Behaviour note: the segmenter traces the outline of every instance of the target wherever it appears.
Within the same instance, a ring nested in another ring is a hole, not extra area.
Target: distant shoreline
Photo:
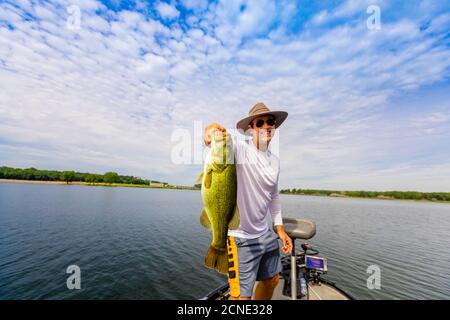
[[[67,183],[64,181],[56,181],[34,180],[8,179],[0,179],[0,183],[27,183],[42,184],[65,185],[78,185],[87,186],[110,187],[144,188],[163,189],[168,189],[189,190],[200,191],[200,188],[193,187],[187,186],[181,186],[167,185],[163,186],[155,185],[131,184],[119,183],[91,183],[78,181],[74,181]],[[320,193],[313,194],[299,193],[289,193],[284,191],[286,190],[281,190],[280,194],[295,196],[313,196],[320,197],[343,198],[354,198],[380,200],[395,200],[406,201],[423,202],[446,203],[450,203],[450,201],[441,200],[421,199],[404,199],[385,196],[369,197],[359,196],[355,196],[340,194],[333,193],[329,195]]]
[[[28,183],[43,184],[66,185],[80,185],[89,186],[112,187],[120,187],[143,188],[169,189],[197,190],[200,190],[194,187],[184,186],[176,186],[168,185],[164,186],[150,185],[134,184],[114,183],[108,184],[110,183],[90,183],[86,182],[74,181],[67,183],[64,181],[55,181],[33,180],[9,179],[0,179],[0,183]]]
[[[325,194],[316,194],[294,193],[296,194],[284,192],[280,192],[280,194],[294,196],[311,196],[320,197],[341,198],[363,199],[382,200],[392,200],[405,201],[424,202],[441,203],[445,203],[449,204],[450,202],[450,201],[441,200],[421,199],[416,199],[398,198],[383,196],[371,197],[359,196],[355,196],[339,194],[338,195],[334,194],[329,195]]]

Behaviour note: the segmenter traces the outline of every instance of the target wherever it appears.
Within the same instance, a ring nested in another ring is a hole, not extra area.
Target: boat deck
[[[350,299],[337,289],[325,283],[322,283],[319,285],[313,283],[309,283],[308,286],[309,297],[307,296],[301,298],[300,300],[348,300]],[[280,276],[280,281],[275,289],[272,300],[291,300],[291,297],[286,296],[282,294],[284,283],[284,279]]]

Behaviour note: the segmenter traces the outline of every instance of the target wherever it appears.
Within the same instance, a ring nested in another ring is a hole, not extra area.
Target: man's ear
[[[245,133],[252,132],[253,129],[250,123],[247,127],[248,128],[244,131],[247,132]]]

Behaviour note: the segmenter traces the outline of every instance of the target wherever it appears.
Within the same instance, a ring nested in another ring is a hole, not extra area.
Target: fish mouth
[[[216,131],[212,137],[212,146],[215,148],[226,148],[229,142],[230,140],[231,142],[231,135],[228,133],[218,132]]]
[[[217,131],[214,131],[212,139],[214,142],[219,143],[228,140],[228,138],[230,135],[230,134],[225,132],[219,131],[215,130]]]

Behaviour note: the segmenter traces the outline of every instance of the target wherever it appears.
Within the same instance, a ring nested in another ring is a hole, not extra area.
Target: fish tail
[[[227,253],[225,248],[216,248],[212,246],[210,246],[208,250],[208,252],[205,258],[205,265],[209,268],[214,269],[221,273],[226,274],[228,273],[228,258]]]

